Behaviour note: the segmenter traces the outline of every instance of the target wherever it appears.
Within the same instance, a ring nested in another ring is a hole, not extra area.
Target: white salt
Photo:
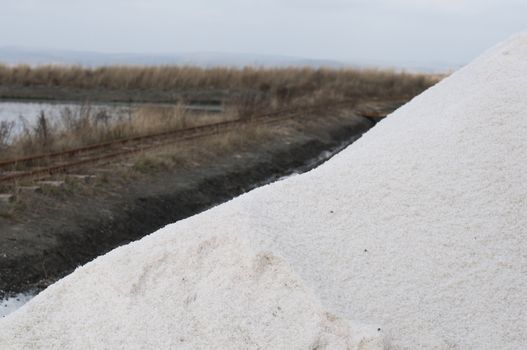
[[[166,230],[118,249],[86,265],[47,289],[0,325],[0,349],[263,349],[355,349],[374,350],[383,348],[383,334],[375,327],[368,327],[349,322],[326,311],[292,271],[286,262],[270,253],[254,253],[237,234],[205,235],[188,232],[182,235],[175,235]]]
[[[527,55],[527,35],[519,35],[484,54],[480,58],[405,105],[347,149],[317,169],[256,190],[206,212],[170,226],[145,239],[116,250],[73,273],[0,322],[0,348],[140,348],[309,348],[381,348],[383,332],[387,349],[521,349],[527,347]],[[342,318],[378,325],[382,331],[352,324]],[[280,305],[284,318],[273,316]]]

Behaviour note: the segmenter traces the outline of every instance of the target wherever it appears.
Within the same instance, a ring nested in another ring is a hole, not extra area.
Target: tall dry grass
[[[88,97],[94,91],[138,92],[148,97],[148,92],[183,92],[220,91],[226,112],[222,114],[190,119],[180,104],[171,108],[150,107],[146,106],[139,109],[133,118],[116,121],[103,112],[91,109],[89,103],[81,107],[78,111],[64,110],[58,123],[52,121],[44,114],[40,115],[36,125],[25,125],[24,129],[7,147],[5,142],[11,131],[9,125],[0,125],[0,157],[5,158],[59,150],[159,131],[193,126],[197,123],[208,123],[228,119],[241,118],[282,108],[330,103],[345,100],[411,98],[436,82],[426,76],[386,70],[287,68],[264,69],[260,68],[214,68],[206,69],[194,67],[165,66],[151,67],[118,66],[95,68],[86,68],[78,66],[0,66],[0,87],[15,87],[83,90]]]
[[[88,103],[75,108],[66,107],[61,110],[59,118],[51,118],[41,111],[35,123],[30,123],[22,119],[21,131],[4,142],[3,133],[8,134],[12,128],[12,124],[0,124],[0,159],[6,159],[37,154],[48,152],[65,150],[108,141],[129,137],[146,135],[154,133],[216,123],[237,118],[235,113],[212,114],[189,112],[181,105],[167,106],[146,105],[137,108],[127,117],[122,115],[116,116],[105,110],[92,108]]]
[[[414,95],[431,85],[430,79],[426,76],[388,70],[362,69],[296,68],[279,68],[269,69],[248,67],[243,69],[227,68],[202,68],[186,66],[163,66],[151,67],[129,66],[118,66],[94,68],[86,68],[78,66],[55,66],[51,65],[32,67],[26,65],[10,66],[0,65],[0,85],[29,87],[33,86],[58,87],[76,89],[103,89],[119,91],[182,91],[219,90],[251,94],[261,94],[274,97],[280,101],[286,101],[302,95],[325,92],[331,92],[342,97],[354,97],[380,95],[387,96]]]

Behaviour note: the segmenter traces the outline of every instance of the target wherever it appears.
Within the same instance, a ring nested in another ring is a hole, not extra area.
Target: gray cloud
[[[15,45],[115,52],[181,52],[204,51],[245,52],[291,55],[375,64],[379,63],[396,65],[407,62],[426,65],[431,62],[464,63],[489,46],[527,27],[527,2],[518,0],[487,1],[475,0],[258,0],[251,1],[233,0],[197,0],[190,2],[162,0],[49,0],[45,2],[36,0],[18,0],[4,3],[0,15],[0,46]]]

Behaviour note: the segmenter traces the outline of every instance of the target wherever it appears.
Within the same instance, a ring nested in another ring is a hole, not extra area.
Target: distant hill
[[[274,67],[287,66],[301,66],[342,68],[350,65],[337,61],[312,59],[284,56],[249,54],[236,54],[212,52],[176,54],[164,54],[102,53],[86,51],[74,51],[37,49],[17,47],[0,47],[0,62],[6,64],[17,64],[22,63],[31,65],[52,64],[75,64],[94,67],[108,65],[192,65],[204,67],[223,66],[241,67],[246,66]]]
[[[426,64],[411,62],[396,62],[362,59],[353,63],[349,63],[333,60],[313,59],[289,56],[238,53],[205,52],[189,53],[155,54],[120,53],[102,53],[98,52],[28,48],[20,47],[0,47],[0,63],[7,64],[27,64],[31,65],[54,64],[83,65],[82,66],[94,67],[112,65],[190,65],[204,67],[224,66],[241,68],[245,66],[270,67],[302,66],[315,68],[326,67],[332,68],[361,67],[379,67],[401,69],[417,72],[434,73],[441,73],[459,68],[460,64],[453,64],[434,62]]]

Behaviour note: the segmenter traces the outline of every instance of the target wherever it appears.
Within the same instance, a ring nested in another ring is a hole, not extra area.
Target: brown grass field
[[[153,133],[164,130],[192,126],[198,124],[245,117],[286,108],[310,106],[345,101],[409,99],[437,82],[437,78],[425,75],[383,70],[288,68],[265,69],[261,68],[212,68],[208,69],[193,67],[163,66],[156,67],[122,66],[87,68],[76,66],[55,66],[51,65],[32,67],[26,65],[12,66],[0,65],[0,88],[9,91],[21,88],[30,91],[37,88],[41,91],[61,89],[61,91],[80,91],[86,96],[84,105],[77,111],[63,111],[60,124],[53,123],[42,113],[39,117],[36,126],[25,126],[23,132],[7,144],[1,141],[8,138],[10,125],[3,123],[0,127],[0,158],[10,158],[38,153],[61,150],[124,137]],[[105,117],[90,110],[90,96],[95,95],[94,91],[116,92],[123,96],[132,91],[140,95],[177,93],[178,98],[170,108],[140,107],[133,119],[109,123]],[[191,118],[180,106],[187,102],[180,97],[202,91],[222,92],[218,95],[225,108],[224,114]]]
[[[284,99],[330,91],[340,97],[376,96],[414,95],[429,86],[432,82],[427,75],[398,72],[392,70],[356,69],[348,69],[278,68],[274,69],[252,68],[237,69],[233,68],[213,68],[207,69],[195,67],[164,66],[152,67],[130,66],[116,66],[96,68],[85,68],[78,66],[55,66],[51,65],[32,67],[26,65],[10,66],[0,65],[0,86],[35,86],[54,87],[59,86],[64,88],[77,89],[139,90],[181,91],[190,90],[223,90],[243,92],[256,92]]]

